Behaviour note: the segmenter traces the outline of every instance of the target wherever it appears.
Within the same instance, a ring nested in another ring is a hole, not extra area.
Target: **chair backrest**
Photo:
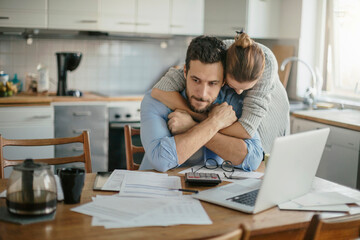
[[[127,170],[138,170],[139,168],[139,164],[135,163],[134,160],[134,153],[144,153],[145,151],[143,147],[141,146],[137,146],[133,145],[132,140],[132,136],[136,135],[140,135],[140,129],[133,128],[129,125],[125,125],[124,128],[125,143],[126,157]]]
[[[55,158],[39,159],[32,159],[36,162],[41,162],[46,163],[52,165],[64,164],[74,162],[84,162],[86,173],[92,173],[90,150],[89,135],[87,131],[83,131],[81,135],[74,137],[63,138],[45,139],[5,139],[0,134],[0,179],[4,177],[4,168],[6,167],[13,166],[22,162],[24,160],[9,160],[4,158],[3,153],[4,152],[3,148],[6,146],[40,146],[59,145],[79,142],[83,144],[83,154],[78,156],[64,157]]]
[[[250,239],[250,235],[251,233],[249,229],[243,224],[241,224],[238,228],[230,232],[217,236],[210,238],[207,239],[209,240],[246,240]]]
[[[316,214],[313,216],[308,228],[305,234],[304,240],[319,240],[325,239],[329,240],[338,239],[355,239],[359,237],[360,233],[360,214],[353,215],[349,215],[340,217],[325,219],[320,219],[320,216]]]

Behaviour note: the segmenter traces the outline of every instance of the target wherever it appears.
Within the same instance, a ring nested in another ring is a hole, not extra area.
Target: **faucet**
[[[298,61],[304,64],[310,72],[312,76],[312,87],[308,88],[307,87],[306,94],[307,95],[305,95],[310,106],[310,108],[313,108],[313,106],[316,102],[317,92],[317,81],[315,73],[312,67],[307,63],[301,59],[300,59],[297,57],[289,57],[285,59],[282,62],[279,70],[284,71],[286,64],[292,61]]]

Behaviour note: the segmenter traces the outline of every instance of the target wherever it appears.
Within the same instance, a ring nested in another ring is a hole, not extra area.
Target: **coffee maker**
[[[71,71],[75,70],[78,66],[80,62],[82,57],[82,53],[78,52],[57,52],[56,54],[57,58],[58,70],[58,81],[57,96],[62,96],[73,95],[72,92],[74,91],[67,91],[67,70]]]

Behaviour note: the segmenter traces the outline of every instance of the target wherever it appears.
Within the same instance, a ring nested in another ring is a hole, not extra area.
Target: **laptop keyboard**
[[[255,204],[256,199],[259,191],[259,189],[256,189],[256,190],[243,194],[232,197],[227,199],[228,200],[250,206],[254,206]]]

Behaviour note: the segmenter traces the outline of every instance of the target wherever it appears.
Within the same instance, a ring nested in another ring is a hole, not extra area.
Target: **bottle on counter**
[[[41,93],[41,92],[45,92],[49,91],[49,71],[47,66],[43,64],[39,63],[37,67],[38,75],[38,80],[37,91]]]
[[[14,77],[10,82],[12,82],[14,86],[15,85],[17,88],[18,92],[21,92],[22,91],[23,83],[20,79],[18,79],[17,75],[15,72]]]

